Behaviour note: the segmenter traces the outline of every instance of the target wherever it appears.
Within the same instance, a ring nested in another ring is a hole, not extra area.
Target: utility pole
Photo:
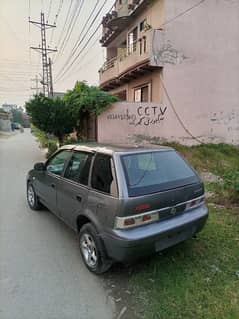
[[[39,22],[33,21],[29,19],[29,23],[31,23],[40,28],[41,32],[41,46],[37,47],[29,47],[32,49],[37,51],[41,53],[42,59],[42,78],[41,83],[43,87],[43,93],[44,95],[53,96],[53,91],[52,72],[51,67],[52,67],[50,58],[48,61],[48,53],[54,52],[58,51],[56,49],[52,49],[47,46],[46,34],[46,30],[52,28],[56,27],[56,25],[52,25],[47,23],[45,23],[45,18],[44,13],[41,12],[41,21]]]
[[[40,82],[40,78],[39,80],[38,75],[36,75],[34,79],[31,79],[31,81],[35,82],[35,87],[31,87],[31,90],[35,90],[35,93],[38,95],[40,92],[39,84]]]
[[[52,61],[50,57],[48,61],[49,73],[49,77],[48,81],[49,85],[49,94],[52,98],[53,96],[53,84],[52,69]]]

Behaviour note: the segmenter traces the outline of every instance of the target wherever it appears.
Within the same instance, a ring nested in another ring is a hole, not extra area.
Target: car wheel
[[[42,207],[36,194],[33,186],[30,182],[27,185],[27,200],[29,207],[33,210],[38,210],[42,208],[40,207]]]
[[[79,236],[80,251],[84,262],[87,268],[92,272],[96,274],[100,274],[105,272],[112,266],[112,261],[107,258],[105,252],[105,248],[104,250],[103,244],[95,228],[91,223],[87,223],[82,227],[80,231]]]

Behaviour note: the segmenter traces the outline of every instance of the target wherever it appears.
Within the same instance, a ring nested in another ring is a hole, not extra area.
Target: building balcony
[[[102,46],[106,46],[117,37],[122,30],[128,27],[135,17],[144,10],[146,6],[150,3],[150,0],[117,0],[111,12],[107,13],[102,20],[103,30],[103,34],[100,42]]]
[[[120,49],[120,54],[117,56],[105,62],[101,69],[99,71],[100,83],[100,87],[105,90],[109,90],[117,87],[150,71],[154,69],[159,67],[163,67],[160,57],[161,51],[164,45],[164,31],[151,29],[144,33],[142,37],[135,42],[131,44],[128,48]]]

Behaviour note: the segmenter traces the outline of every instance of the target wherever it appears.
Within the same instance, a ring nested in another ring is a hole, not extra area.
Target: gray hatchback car
[[[94,144],[86,144],[84,145],[70,145],[62,147],[45,163],[37,163],[27,176],[27,200],[31,209],[37,210],[44,205],[79,234],[80,251],[84,262],[88,269],[95,273],[101,273],[109,269],[114,261],[129,262],[143,256],[155,253],[192,237],[202,229],[208,217],[208,210],[205,204],[204,195],[204,186],[198,175],[189,165],[174,149],[165,147],[149,148],[124,147]]]

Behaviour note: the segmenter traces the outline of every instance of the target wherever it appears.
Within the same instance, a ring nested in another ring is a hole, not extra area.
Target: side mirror
[[[34,170],[40,171],[44,171],[45,169],[45,164],[41,162],[40,163],[36,163],[34,166]]]

